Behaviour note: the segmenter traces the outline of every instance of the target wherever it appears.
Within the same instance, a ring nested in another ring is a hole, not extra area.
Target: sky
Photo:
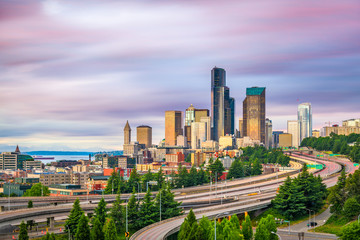
[[[225,68],[231,96],[236,99],[236,128],[242,113],[242,105],[247,87],[266,87],[266,116],[273,121],[273,130],[286,130],[287,120],[296,119],[297,105],[303,102],[311,102],[313,111],[313,129],[320,129],[328,122],[341,124],[342,120],[360,117],[360,2],[356,0],[299,1],[279,0],[230,0],[224,1],[200,0],[149,0],[145,1],[91,0],[0,0],[0,151],[10,151],[19,143],[20,150],[86,150],[93,151],[122,149],[123,139],[123,129],[128,119],[132,130],[132,139],[136,141],[136,126],[144,124],[153,127],[153,143],[157,144],[164,136],[165,110],[185,110],[191,103],[197,108],[210,108],[211,69],[215,66]]]

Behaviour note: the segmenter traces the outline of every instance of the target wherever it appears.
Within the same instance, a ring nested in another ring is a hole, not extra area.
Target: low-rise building
[[[67,173],[43,173],[37,174],[39,173],[36,173],[32,174],[28,174],[28,177],[31,178],[39,178],[39,180],[43,185],[48,186],[55,184],[71,184],[72,179],[71,174]]]
[[[15,196],[23,196],[26,191],[26,190],[31,189],[32,185],[33,184],[25,183],[4,183],[3,188],[3,193],[8,195],[15,194],[17,195]]]
[[[185,160],[185,155],[183,153],[179,152],[175,154],[166,154],[165,157],[165,161],[168,162],[175,162],[179,163],[180,162],[184,162]]]
[[[228,149],[233,149],[235,145],[235,139],[233,135],[228,135],[226,136],[221,136],[219,139],[219,150]]]
[[[82,190],[81,185],[67,184],[53,184],[49,186],[50,196],[73,196],[86,195],[90,192],[89,191],[88,189],[83,189]]]

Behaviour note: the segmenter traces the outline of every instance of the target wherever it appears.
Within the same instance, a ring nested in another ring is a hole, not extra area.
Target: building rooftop
[[[246,94],[247,96],[256,95],[261,95],[265,89],[265,87],[253,87],[251,88],[247,88],[246,90]]]

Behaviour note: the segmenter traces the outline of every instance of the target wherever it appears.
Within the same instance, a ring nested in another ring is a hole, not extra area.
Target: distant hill
[[[69,151],[31,151],[29,152],[25,152],[26,154],[33,155],[86,155],[93,154],[93,152],[87,152]]]
[[[110,155],[122,155],[123,153],[123,151],[111,151],[93,152],[89,152],[71,151],[31,151],[27,152],[23,152],[30,155],[41,155],[39,156],[48,155],[55,155],[53,156],[60,155],[73,155],[77,156],[82,155],[87,155],[91,154],[93,156],[96,154],[106,153]]]

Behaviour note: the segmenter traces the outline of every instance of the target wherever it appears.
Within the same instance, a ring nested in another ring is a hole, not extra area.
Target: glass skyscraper
[[[211,108],[212,140],[218,141],[220,136],[224,136],[227,134],[234,134],[235,108],[235,99],[230,97],[230,91],[226,84],[226,73],[224,69],[220,68],[214,67],[211,72]]]
[[[298,105],[298,112],[299,132],[299,136],[300,140],[299,144],[301,144],[302,140],[307,137],[311,137],[312,135],[312,113],[311,104],[309,103],[303,103]]]

